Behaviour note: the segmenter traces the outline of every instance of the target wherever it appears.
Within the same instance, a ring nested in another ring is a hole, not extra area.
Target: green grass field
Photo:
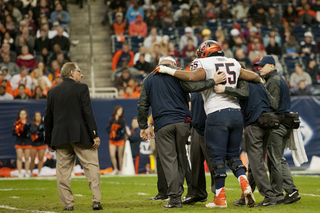
[[[102,198],[103,212],[161,212],[165,211],[170,212],[248,212],[252,213],[257,212],[281,212],[289,213],[293,212],[302,213],[309,213],[320,212],[320,176],[294,176],[295,183],[298,188],[302,198],[299,202],[289,205],[279,205],[276,207],[253,208],[241,207],[236,207],[232,205],[232,201],[239,198],[241,191],[237,179],[229,173],[226,182],[226,191],[228,208],[224,209],[209,209],[205,207],[205,203],[200,203],[190,206],[185,206],[181,209],[162,209],[166,201],[148,201],[149,198],[157,193],[156,182],[158,178],[154,175],[136,176],[132,177],[112,176],[101,176]],[[59,201],[56,180],[55,178],[43,178],[17,179],[0,179],[0,212],[62,212],[62,207]],[[75,212],[92,212],[91,203],[92,196],[87,181],[84,177],[74,177],[71,186],[74,195],[75,205]],[[263,201],[263,197],[257,192],[254,193],[257,202]],[[209,193],[208,201],[213,201],[213,193]],[[210,183],[210,177],[207,175],[207,183]]]

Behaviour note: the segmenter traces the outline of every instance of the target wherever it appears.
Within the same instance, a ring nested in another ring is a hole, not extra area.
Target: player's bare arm
[[[260,76],[256,73],[255,73],[252,71],[247,70],[243,69],[241,69],[239,77],[240,80],[244,80],[257,83],[261,82],[261,80]]]

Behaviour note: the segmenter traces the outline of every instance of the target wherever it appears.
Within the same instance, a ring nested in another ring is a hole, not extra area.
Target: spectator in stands
[[[150,51],[153,44],[153,43],[157,42],[161,42],[162,41],[162,37],[158,35],[157,34],[157,29],[156,27],[152,27],[150,31],[150,35],[149,36],[145,38],[144,43],[143,43],[145,47],[146,47],[148,51]]]
[[[149,63],[145,61],[145,56],[144,54],[140,54],[139,60],[137,62],[134,66],[138,71],[139,69],[139,76],[138,76],[141,81],[142,81],[145,76],[151,72],[154,68],[151,67]]]
[[[196,55],[196,51],[197,47],[193,45],[193,40],[192,38],[188,38],[187,43],[182,50],[181,55],[184,58],[191,58],[195,56]]]
[[[117,89],[121,88],[125,87],[124,88],[128,86],[128,84],[129,80],[133,78],[128,69],[124,69],[122,72],[120,77],[116,77],[114,85]]]
[[[64,59],[69,62],[70,62],[70,58],[68,56],[66,52],[62,51],[60,45],[58,44],[54,44],[53,47],[53,51],[50,55],[48,60],[49,60],[48,64],[51,64],[53,60],[57,60],[57,56],[60,54],[63,54]]]
[[[34,96],[33,94],[32,99],[46,99],[46,97],[43,93],[43,91],[41,87],[41,85],[40,87],[39,85],[35,87],[34,92]]]
[[[3,44],[8,44],[9,46],[9,50],[13,51],[14,53],[15,48],[15,44],[14,40],[11,36],[9,32],[5,32],[4,35],[5,36],[0,38],[4,38],[3,40]],[[16,53],[15,56],[16,58]]]
[[[35,40],[34,36],[30,35],[29,34],[29,30],[27,26],[22,29],[22,34],[17,36],[16,38],[15,45],[15,46],[19,46],[19,38],[22,37],[23,37],[26,43],[26,45],[27,45],[33,49],[35,44]]]
[[[117,12],[116,15],[116,19],[111,26],[111,33],[116,35],[117,36],[122,36],[126,33],[127,29],[127,23],[123,21],[123,13],[121,12]]]
[[[305,4],[309,2],[309,0],[299,0],[301,1],[297,1],[297,3],[295,7],[296,7],[297,12],[301,11],[302,10],[303,10],[304,3]]]
[[[142,7],[139,6],[137,1],[133,1],[133,6],[130,6],[127,11],[126,13],[126,17],[128,21],[129,24],[134,21],[136,21],[137,16],[140,14],[142,17],[143,20],[144,16],[144,12],[142,8]]]
[[[7,43],[3,43],[1,48],[1,52],[0,57],[1,62],[3,62],[3,59],[4,55],[8,55],[10,56],[10,60],[13,62],[15,62],[17,56],[15,52],[10,50],[10,45]],[[7,32],[6,34],[8,34]]]
[[[124,99],[125,97],[124,96],[125,92],[125,88],[119,88],[118,91],[118,97],[116,98],[120,99]]]
[[[319,23],[320,21],[320,0],[316,0],[315,3],[314,5],[313,3],[312,9],[314,10],[316,14],[316,18]]]
[[[146,14],[145,21],[147,25],[148,28],[155,27],[159,26],[158,25],[158,18],[156,10],[150,10],[152,9],[148,10]]]
[[[16,22],[20,22],[22,19],[22,15],[20,11],[17,7],[14,6],[14,3],[9,1],[7,4],[7,11],[8,11],[11,16],[12,14],[12,16]]]
[[[9,81],[11,80],[12,76],[10,75],[7,67],[3,66],[2,68],[1,66],[1,72],[0,76],[1,75],[0,79],[2,82],[2,79],[5,79]]]
[[[239,35],[247,42],[251,41],[249,40],[250,38],[250,30],[252,26],[253,28],[253,24],[252,21],[248,20],[250,21],[247,22],[246,29]]]
[[[163,55],[167,55],[168,48],[169,36],[167,35],[163,35],[162,40],[159,42],[157,42],[153,43],[153,44],[151,48],[151,56],[154,52],[155,45],[156,47],[157,45],[160,49],[160,53]]]
[[[39,20],[42,13],[45,17],[50,18],[50,10],[46,0],[40,0],[40,4],[34,8],[33,7],[34,16],[34,20]]]
[[[129,49],[129,45],[125,42],[123,42],[122,49],[122,50],[117,51],[114,55],[112,61],[112,69],[114,72],[116,68],[120,68],[121,67],[123,62],[125,61],[129,63],[128,64],[129,66],[133,66],[133,62],[134,56],[133,52],[130,50]]]
[[[60,70],[61,68],[57,60],[53,60],[51,63],[51,74],[52,72],[54,76],[58,76],[56,75],[60,74]]]
[[[233,53],[229,47],[229,43],[226,41],[225,40],[222,44],[222,48],[224,53],[224,56],[228,58],[234,58],[234,54]]]
[[[268,10],[269,12],[266,17],[267,17],[267,25],[271,26],[276,27],[281,25],[281,17],[279,13],[277,12],[275,7],[271,6],[270,6]]]
[[[172,56],[174,58],[179,57],[179,52],[176,50],[174,42],[170,41],[168,44],[168,50],[167,55]]]
[[[281,49],[276,42],[275,37],[269,37],[269,42],[267,43],[269,43],[267,47],[266,46],[266,51],[268,55],[272,55],[272,54],[280,56],[282,53]]]
[[[31,123],[28,119],[28,113],[25,109],[21,109],[18,113],[17,119],[15,123],[14,124],[13,135],[16,136],[15,146],[17,157],[17,163],[16,161],[18,172],[18,177],[22,179],[23,175],[21,172],[22,166],[22,161],[23,153],[25,158],[25,159],[29,159],[31,146],[32,142],[30,138],[31,128]],[[30,177],[29,168],[29,160],[26,160],[25,163],[25,177]]]
[[[289,37],[288,41],[283,44],[282,47],[282,57],[286,57],[289,56],[293,57],[297,57],[299,56],[300,48],[299,44],[296,41],[295,37],[293,36],[289,36]]]
[[[175,11],[173,17],[174,21],[176,21],[177,22],[180,18],[182,16],[183,10],[187,10],[189,15],[190,6],[189,5],[189,1],[186,3],[182,3],[181,0],[178,4],[174,4],[173,1],[171,2],[175,5],[179,5],[179,9]]]
[[[24,84],[20,84],[18,88],[19,93],[17,93],[19,94],[15,96],[14,99],[21,99],[25,100],[26,99],[30,99],[30,97],[27,93],[26,95],[25,89],[26,89]]]
[[[178,26],[176,27],[186,27],[190,26],[190,19],[191,21],[188,9],[183,9],[182,11],[182,15],[178,20],[176,25]]]
[[[305,32],[304,35],[304,42],[303,40],[300,44],[300,56],[303,57],[305,56],[312,57],[317,53],[317,48],[316,43],[313,39],[313,36],[311,32]]]
[[[140,94],[140,92],[135,91],[134,92],[132,88],[128,86],[128,87],[125,88],[125,91],[124,98],[135,98],[133,99],[139,98]]]
[[[225,4],[224,4],[221,6],[221,10],[218,17],[221,19],[232,19],[233,17],[232,13],[230,12],[227,5]]]
[[[239,36],[237,36],[234,40],[235,44],[234,45],[231,49],[233,53],[239,48],[245,50],[243,51],[247,52],[247,45],[245,45],[243,39]]]
[[[116,106],[113,111],[111,118],[109,120],[107,128],[107,132],[109,133],[109,149],[111,161],[114,169],[112,173],[113,175],[118,174],[121,170],[123,159],[123,154],[125,142],[124,138],[125,134],[125,128],[124,111],[122,107],[120,106]],[[118,161],[117,163],[116,155],[117,147],[118,149],[118,156],[119,162]],[[118,167],[118,163],[119,163],[119,170]]]
[[[58,62],[61,68],[65,63],[70,62],[64,58],[64,54],[62,53],[57,53],[57,59],[56,59]]]
[[[29,9],[28,12],[28,14],[25,14],[23,18],[23,22],[24,20],[27,24],[27,26],[29,30],[30,35],[33,35],[34,36],[37,29],[36,24],[34,22],[33,18],[33,14],[32,9]]]
[[[11,16],[9,15],[8,14],[5,18],[5,27],[10,34],[13,35],[15,34],[16,26],[16,25]]]
[[[316,64],[316,62],[314,58],[310,58],[310,60],[308,62],[307,66],[306,71],[310,76],[312,80],[312,84],[315,84],[317,81],[317,77],[319,74],[319,65]]]
[[[143,22],[143,19],[141,14],[139,14],[136,19],[136,21],[131,22],[129,25],[129,36],[137,36],[146,37],[147,33],[147,26],[145,22]]]
[[[14,99],[12,95],[6,92],[6,87],[4,85],[0,85],[0,101],[5,100],[12,100]]]
[[[270,37],[274,37],[275,38],[275,42],[277,43],[280,48],[282,44],[280,35],[278,33],[276,28],[272,28],[269,33],[270,34],[266,34],[263,38],[263,43],[266,48],[269,44],[269,39]]]
[[[307,96],[311,95],[311,91],[306,88],[306,82],[303,80],[302,79],[299,83],[298,87],[299,85],[299,88],[291,93],[293,94],[291,95],[298,96]]]
[[[208,29],[203,29],[201,32],[201,37],[198,41],[198,46],[202,44],[203,42],[211,39],[211,31]]]
[[[191,27],[196,28],[201,28],[203,25],[204,18],[198,6],[195,6],[193,10],[192,17],[192,19],[190,19],[190,23]]]
[[[63,9],[61,4],[59,3],[55,5],[55,11],[51,13],[50,18],[52,23],[53,22],[57,21],[60,23],[58,24],[64,28],[62,29],[68,30],[70,21],[70,16],[68,12],[64,10]]]
[[[127,125],[126,128],[126,134],[128,135],[128,139],[130,142],[130,144],[133,160],[135,166],[136,158],[139,156],[140,152],[140,144],[142,140],[142,139],[140,136],[140,130],[138,122],[138,118],[136,117],[135,116],[132,120],[131,127],[132,125],[132,131]]]
[[[188,38],[192,38],[193,40],[193,46],[197,47],[198,41],[197,37],[193,35],[193,31],[191,27],[186,27],[185,29],[185,33],[182,37],[181,35],[179,46],[180,53],[186,44],[187,45]]]
[[[61,49],[62,50],[66,52],[68,52],[70,48],[70,42],[68,38],[62,35],[64,31],[62,27],[59,27],[57,31],[57,35],[53,38],[52,37],[51,44],[51,49],[53,49],[53,47],[55,44],[59,44],[59,45]]]
[[[53,82],[53,77],[52,73],[48,70],[46,65],[42,62],[39,62],[37,65],[37,69],[40,69],[42,71],[43,75],[44,76],[49,77],[47,78],[51,81],[49,82]],[[31,72],[30,76],[32,74]]]
[[[173,28],[175,25],[175,23],[172,16],[172,11],[169,9],[167,9],[164,16],[162,17],[160,21],[162,29],[163,28]]]
[[[40,38],[37,38],[35,41],[35,45],[34,50],[36,51],[36,55],[40,55],[43,49],[46,48],[48,50],[50,50],[50,41],[47,36],[45,30],[41,29],[40,32]]]
[[[298,14],[298,19],[297,24],[300,25],[306,25],[311,26],[313,24],[318,24],[318,22],[316,18],[316,12],[310,9],[310,5],[309,3],[305,3],[303,6],[303,10],[299,11]]]
[[[35,90],[35,88],[39,85],[41,85],[41,82],[37,82],[40,80],[40,81],[44,81],[45,83],[45,87],[41,89],[44,89],[51,88],[52,84],[48,77],[44,75],[43,74],[42,70],[41,70],[37,68],[38,69],[34,69],[33,73],[34,73],[33,77],[32,81],[33,80],[31,89],[34,90]],[[44,93],[45,95],[46,93],[46,89]]]
[[[24,47],[23,45],[21,49],[22,51],[22,52],[18,57],[16,62],[19,67],[25,66],[31,69],[35,69],[36,67],[36,62],[35,57],[31,54],[29,52],[29,48],[26,44]]]
[[[1,21],[0,24],[0,38],[3,39],[4,39],[4,34],[6,33],[6,29],[3,23]]]
[[[34,132],[35,133],[31,135],[31,140],[33,141],[32,145],[31,154],[31,158],[30,167],[31,175],[32,175],[34,167],[35,167],[35,159],[38,154],[38,172],[37,176],[40,177],[41,175],[41,170],[43,166],[44,162],[44,155],[47,148],[47,146],[44,142],[45,131],[44,127],[43,118],[41,112],[35,112],[33,119],[32,128]]]
[[[253,16],[252,20],[253,19],[255,23],[261,23],[263,25],[267,25],[267,17],[263,6],[261,5],[259,5],[257,9],[257,13],[253,15]]]
[[[235,44],[235,40],[238,36],[239,38],[240,33],[238,29],[233,29],[230,31],[230,35],[232,36],[229,40],[229,47],[232,48],[233,48],[233,47]]]
[[[275,68],[279,74],[284,76],[285,75],[287,74],[285,73],[282,65],[279,60],[279,57],[281,56],[273,55],[271,56],[274,58],[275,62]],[[285,77],[284,78],[283,76],[284,80],[286,80]]]
[[[121,76],[121,75],[124,70],[128,70],[132,76],[137,76],[139,75],[139,71],[134,67],[133,66],[131,67],[127,64],[129,63],[125,61],[123,62],[121,67],[116,69],[112,74],[111,77],[111,81],[115,81],[116,78]]]
[[[240,5],[239,3],[234,7],[231,9],[231,12],[235,19],[239,20],[247,18],[247,13],[248,15],[249,9],[248,0],[242,0],[242,2]]]
[[[3,61],[4,62],[0,63],[0,67],[3,67],[4,66],[8,68],[9,74],[13,76],[14,75],[20,73],[20,69],[16,63],[11,61],[10,55],[4,55],[3,57]]]
[[[291,6],[293,5],[288,5],[285,10],[283,14],[283,18],[282,20],[283,24],[287,23],[291,26],[297,25],[296,24],[298,19],[297,17],[297,13],[295,7]]]
[[[253,64],[258,61],[260,60],[260,58],[267,54],[266,51],[261,49],[261,42],[259,38],[254,38],[253,41],[252,45],[252,49],[249,53],[249,59],[251,62]]]
[[[63,80],[61,76],[61,74],[58,74],[52,84],[52,87],[51,88],[57,85],[58,85],[63,82]]]
[[[293,87],[299,87],[299,82],[301,81],[305,81],[306,85],[312,85],[312,80],[309,74],[303,70],[302,65],[298,64],[296,64],[295,68],[295,72],[291,74],[290,79],[290,86]]]
[[[144,58],[146,62],[150,62],[151,60],[151,56],[148,52],[147,54],[147,50],[145,46],[141,46],[139,49],[139,53],[138,51],[134,56],[134,64],[136,64],[139,59],[140,55],[143,54],[144,54],[145,57]]]
[[[250,61],[246,55],[244,50],[241,48],[240,48],[236,50],[235,53],[235,58],[238,62],[242,62],[247,68],[248,69],[249,69],[253,66],[252,65]]]
[[[217,31],[216,29],[215,36],[215,40],[220,44],[222,44],[225,39],[224,31],[220,29],[218,29]]]
[[[215,8],[214,1],[215,0],[209,0],[208,2],[207,0],[207,5],[205,9],[205,20],[207,20],[216,19],[217,17],[217,8]]]
[[[109,6],[109,11],[113,13],[122,12],[123,14],[126,10],[126,1],[124,0],[112,0]]]
[[[32,79],[28,74],[28,68],[24,66],[22,66],[20,70],[20,74],[17,74],[13,76],[10,82],[13,91],[14,90],[17,88],[18,88],[19,84],[23,83],[25,86],[27,88],[31,90],[32,84]]]

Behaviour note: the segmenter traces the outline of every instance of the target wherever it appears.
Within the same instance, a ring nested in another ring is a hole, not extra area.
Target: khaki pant
[[[74,205],[73,195],[70,187],[71,183],[71,174],[73,170],[74,166],[75,159],[75,155],[77,155],[82,166],[84,170],[90,188],[92,192],[93,196],[92,202],[100,202],[101,200],[100,172],[97,149],[93,149],[91,145],[87,145],[76,143],[69,143],[56,146],[56,152],[57,164],[56,168],[57,184],[60,201],[64,208],[70,207]]]

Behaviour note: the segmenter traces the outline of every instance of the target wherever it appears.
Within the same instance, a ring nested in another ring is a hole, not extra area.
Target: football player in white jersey
[[[252,207],[255,203],[251,188],[245,175],[246,169],[239,158],[239,150],[242,138],[243,126],[243,119],[238,102],[234,97],[224,94],[216,94],[212,88],[202,92],[204,102],[204,106],[207,116],[205,131],[205,137],[206,145],[210,150],[210,156],[212,167],[215,172],[214,176],[216,187],[216,193],[214,201],[206,204],[206,207],[227,207],[225,193],[226,163],[230,168],[239,181],[242,190],[244,194],[247,206]],[[193,72],[175,70],[171,68],[162,66],[158,67],[154,72],[166,73],[185,81],[198,81],[212,79],[221,72],[226,73],[226,80],[223,85],[231,87],[236,87],[238,79],[241,79],[256,82],[261,82],[260,76],[253,72],[242,69],[240,64],[234,59],[225,57],[221,47],[216,41],[208,40],[201,44],[197,51],[198,58],[193,61],[190,68]]]

